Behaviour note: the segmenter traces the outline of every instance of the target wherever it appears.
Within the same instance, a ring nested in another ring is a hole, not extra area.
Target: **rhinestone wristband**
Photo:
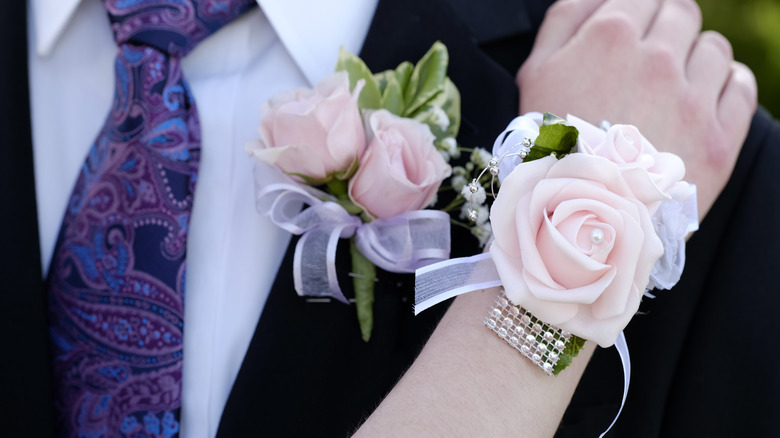
[[[494,306],[484,320],[484,324],[501,338],[549,375],[557,374],[571,363],[571,359],[575,356],[583,344],[584,340],[540,320],[523,308],[512,304],[506,297],[502,289],[501,293],[497,298]]]

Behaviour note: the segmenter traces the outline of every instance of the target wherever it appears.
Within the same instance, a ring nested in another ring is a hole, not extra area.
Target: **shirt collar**
[[[257,0],[281,40],[311,85],[315,84],[333,71],[339,50],[342,46],[353,53],[359,53],[371,22],[378,0],[343,0],[328,2],[305,0]],[[38,54],[43,57],[50,53],[82,0],[30,0],[35,27]]]
[[[36,37],[36,51],[41,56],[45,56],[50,53],[66,26],[75,11],[81,0],[30,0],[32,15],[34,22]]]
[[[353,53],[358,54],[369,29],[378,0],[349,0],[327,1],[295,0],[257,0],[284,45],[311,85],[316,84],[334,70],[339,50],[341,46]]]

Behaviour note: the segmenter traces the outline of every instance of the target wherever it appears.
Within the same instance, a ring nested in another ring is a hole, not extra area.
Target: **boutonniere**
[[[669,289],[678,281],[683,268],[686,235],[698,228],[695,187],[683,180],[685,168],[681,159],[674,154],[657,151],[634,126],[602,124],[601,129],[571,115],[565,120],[550,114],[529,113],[514,120],[497,139],[487,167],[462,190],[477,203],[485,203],[484,189],[499,186],[489,216],[493,239],[488,253],[434,264],[417,270],[415,312],[419,312],[443,300],[459,294],[489,287],[502,286],[503,290],[484,322],[491,330],[549,374],[557,374],[569,364],[587,339],[607,348],[622,338],[622,331],[637,311],[641,298],[654,288]],[[490,183],[480,183],[482,175],[489,175]]]
[[[260,139],[248,145],[247,150],[261,162],[275,166],[289,177],[289,181],[270,184],[262,169],[256,170],[258,210],[269,215],[276,225],[301,236],[296,245],[293,276],[297,293],[304,296],[328,297],[347,302],[336,277],[335,256],[338,239],[349,238],[356,309],[363,340],[369,341],[373,325],[373,308],[376,267],[398,273],[411,273],[423,266],[450,257],[450,218],[446,212],[426,209],[434,203],[441,183],[452,174],[448,159],[457,147],[455,140],[460,124],[460,94],[447,75],[448,51],[442,43],[436,42],[417,64],[403,62],[395,69],[373,74],[360,58],[342,49],[334,73],[311,89],[299,89],[279,94],[263,104],[261,111]]]

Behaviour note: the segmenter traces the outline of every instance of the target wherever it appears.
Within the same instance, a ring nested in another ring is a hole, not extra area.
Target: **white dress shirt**
[[[197,104],[202,130],[202,155],[188,239],[185,320],[183,393],[181,427],[183,437],[214,437],[225,404],[289,241],[289,234],[278,229],[254,210],[252,162],[244,150],[245,144],[257,137],[260,104],[278,91],[315,84],[333,70],[340,45],[355,53],[360,51],[378,0],[343,0],[328,2],[312,0],[257,0],[260,6],[203,41],[183,61],[183,72],[191,86]],[[110,108],[114,84],[113,63],[117,51],[106,14],[99,0],[29,0],[29,60],[36,185],[43,270],[47,271],[66,204],[81,165]]]

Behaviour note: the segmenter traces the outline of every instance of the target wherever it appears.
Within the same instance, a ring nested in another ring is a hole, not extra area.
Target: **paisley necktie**
[[[114,101],[104,126],[90,149],[68,203],[47,281],[57,420],[62,436],[85,437],[169,437],[178,435],[181,392],[186,240],[200,153],[199,123],[191,91],[182,76],[180,60],[199,42],[253,6],[254,0],[104,0],[119,49],[115,65],[116,80]]]

